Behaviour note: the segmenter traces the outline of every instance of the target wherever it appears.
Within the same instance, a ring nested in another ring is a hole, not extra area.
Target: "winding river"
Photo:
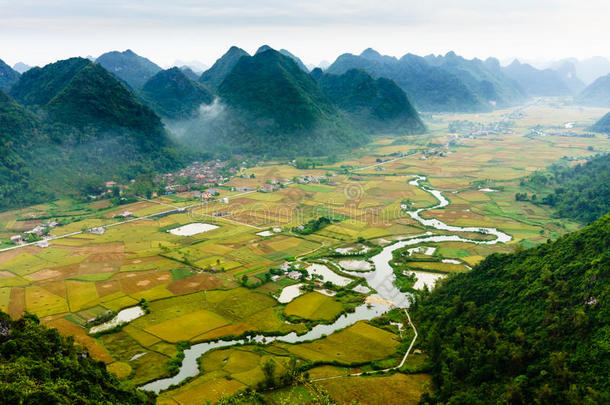
[[[364,277],[369,285],[377,291],[372,298],[377,298],[379,302],[384,302],[400,308],[407,308],[409,304],[409,294],[400,292],[394,285],[395,276],[389,262],[392,258],[392,252],[403,247],[429,242],[462,242],[480,244],[488,244],[505,243],[511,240],[511,236],[494,228],[474,227],[460,227],[448,225],[436,219],[426,219],[419,216],[422,212],[448,206],[449,202],[440,191],[418,184],[427,178],[423,176],[416,176],[409,183],[431,194],[440,202],[436,205],[405,212],[412,218],[425,226],[445,231],[478,233],[497,236],[492,240],[475,240],[463,238],[457,235],[435,235],[431,232],[405,238],[385,247],[381,252],[370,259],[374,265],[374,270],[369,272],[344,272],[359,277]],[[245,339],[235,340],[219,340],[196,344],[183,352],[185,356],[179,371],[175,376],[154,381],[139,387],[140,389],[152,391],[157,393],[181,382],[185,379],[199,374],[197,359],[208,351],[219,348],[251,343],[263,343],[267,344],[275,342],[299,343],[318,339],[351,325],[358,321],[372,319],[388,311],[391,307],[378,303],[369,303],[356,307],[355,312],[342,315],[331,325],[317,325],[303,335],[298,335],[294,332],[282,336],[270,337],[261,335],[251,336]]]

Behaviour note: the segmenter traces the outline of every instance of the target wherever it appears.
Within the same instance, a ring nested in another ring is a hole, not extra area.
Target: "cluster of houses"
[[[474,122],[466,120],[457,120],[449,122],[449,133],[457,134],[472,139],[478,138],[476,137],[503,134],[510,134],[515,133],[511,130],[514,124],[512,121],[505,120],[492,122]]]
[[[38,225],[32,229],[24,232],[21,234],[15,235],[10,237],[11,242],[15,244],[20,244],[25,243],[29,235],[33,235],[37,237],[42,237],[48,233],[50,229],[54,228],[59,225],[57,221],[48,221],[48,222]],[[38,245],[41,247],[48,247],[48,243],[46,240],[38,241]]]
[[[300,266],[298,263],[285,262],[277,268],[284,273],[282,274],[277,274],[271,277],[271,281],[277,281],[281,279],[286,277],[294,280],[298,280],[302,277],[302,272],[297,270]]]
[[[207,162],[194,162],[189,166],[181,170],[172,173],[164,174],[161,178],[167,183],[166,192],[186,192],[193,186],[198,186],[211,187],[218,184],[222,184],[230,180],[221,174],[222,169],[226,167],[228,163],[220,160],[214,160]],[[184,178],[190,178],[191,182],[187,184],[182,183]],[[236,169],[230,169],[230,172],[236,172]]]

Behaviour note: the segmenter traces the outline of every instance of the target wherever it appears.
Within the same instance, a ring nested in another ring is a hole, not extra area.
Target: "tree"
[[[263,365],[262,370],[264,374],[265,378],[265,381],[268,387],[273,387],[274,385],[274,377],[276,366],[275,361],[272,359],[268,359]]]

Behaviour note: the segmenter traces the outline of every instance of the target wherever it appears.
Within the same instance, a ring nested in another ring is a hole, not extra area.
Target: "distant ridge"
[[[371,48],[364,50],[360,55],[346,54],[339,56],[335,62],[326,69],[326,73],[335,74],[342,74],[352,69],[360,69],[365,71],[375,78],[384,77],[394,80],[409,96],[411,101],[419,110],[428,111],[446,111],[467,112],[491,110],[492,106],[482,100],[455,75],[439,67],[430,65],[424,58],[410,54],[405,55],[399,59],[393,57],[381,55]]]
[[[138,55],[129,49],[123,52],[114,51],[106,53],[98,57],[95,61],[107,70],[125,82],[134,89],[140,89],[150,77],[162,70],[159,66],[147,59]]]
[[[579,95],[575,97],[575,102],[583,105],[599,107],[606,107],[610,108],[610,74],[597,79],[583,90]]]

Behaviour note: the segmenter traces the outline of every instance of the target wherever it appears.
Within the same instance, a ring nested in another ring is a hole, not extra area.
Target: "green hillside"
[[[598,121],[592,126],[590,128],[591,132],[592,131],[603,133],[610,134],[610,113],[607,113]]]
[[[610,73],[608,75],[600,77],[584,89],[579,95],[575,97],[575,103],[583,105],[601,107],[610,107]]]
[[[54,329],[50,329],[40,325],[36,317],[27,315],[19,320],[13,322],[7,314],[0,312],[0,393],[0,402],[4,404],[137,404],[155,404],[154,397],[150,394],[125,385],[108,372],[103,363],[93,360],[85,350],[75,345],[72,338],[64,338]]]
[[[400,133],[418,133],[423,132],[425,128],[418,115],[407,98],[406,94],[391,80],[384,78],[374,79],[367,73],[361,70],[353,69],[341,75],[325,74],[318,67],[312,73],[322,90],[336,106],[349,114],[352,119],[357,122],[359,127],[364,127],[371,132]]]
[[[433,397],[426,398],[423,403],[478,404],[598,404],[610,402],[610,344],[610,310],[608,298],[610,293],[610,214],[588,227],[532,249],[510,254],[492,254],[470,271],[451,277],[431,293],[424,294],[411,309],[430,360],[436,392]]]
[[[583,164],[572,166],[556,164],[551,166],[544,172],[535,172],[524,181],[525,185],[537,194],[535,203],[551,205],[555,210],[557,216],[571,219],[583,223],[588,223],[595,220],[610,211],[610,154],[603,154],[595,157]]]
[[[9,91],[12,86],[19,78],[19,73],[13,69],[3,61],[0,58],[0,91]]]
[[[300,69],[292,59],[274,50],[268,50],[249,57],[242,57],[219,87],[219,96],[230,108],[238,127],[243,128],[231,140],[232,144],[240,147],[244,151],[249,151],[254,153],[284,155],[295,153],[324,155],[333,150],[343,150],[360,144],[366,140],[365,136],[351,128],[312,77]]]
[[[114,51],[103,54],[96,59],[97,63],[135,89],[140,89],[148,79],[163,69],[146,58],[140,56],[129,49],[123,52]]]
[[[181,69],[176,67],[160,72],[147,81],[143,87],[141,93],[143,97],[147,102],[159,115],[172,119],[178,119],[191,117],[195,114],[201,104],[210,104],[213,100],[213,96],[200,84],[188,78]]]
[[[237,63],[242,56],[250,56],[244,50],[233,45],[224,55],[215,62],[213,66],[202,74],[199,80],[213,89],[217,89],[225,78]]]
[[[82,58],[73,58],[26,71],[13,88],[11,94],[25,105],[20,105],[4,94],[0,103],[0,138],[3,142],[0,172],[0,209],[47,201],[61,195],[88,192],[110,177],[126,181],[135,177],[138,173],[156,170],[167,170],[181,165],[187,156],[177,154],[158,116],[141,102],[120,82],[100,66]]]

